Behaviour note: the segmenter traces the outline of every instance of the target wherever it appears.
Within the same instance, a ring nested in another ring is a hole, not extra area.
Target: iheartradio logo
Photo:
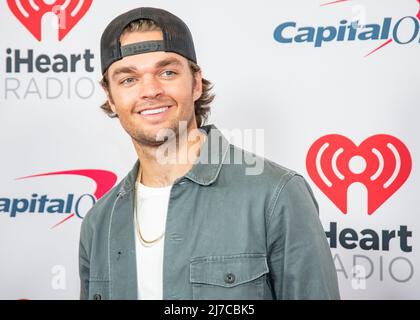
[[[330,134],[322,137],[313,143],[308,152],[306,160],[306,166],[309,176],[318,187],[338,208],[342,213],[347,214],[347,191],[349,186],[355,182],[364,183],[368,194],[368,214],[371,215],[401,187],[410,175],[412,164],[410,153],[406,146],[398,139],[390,135],[382,134],[370,136],[357,147],[351,140],[344,136],[336,134]]]
[[[43,15],[51,11],[58,17],[58,40],[61,41],[80,20],[86,13],[90,7],[93,0],[52,0],[48,1],[44,0],[7,0],[7,3],[11,11],[15,16],[38,41],[41,41],[41,36],[42,32],[41,28]]]

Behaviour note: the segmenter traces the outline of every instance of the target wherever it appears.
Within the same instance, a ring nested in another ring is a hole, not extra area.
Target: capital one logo
[[[51,228],[55,228],[71,218],[76,217],[83,219],[84,215],[82,212],[84,204],[86,200],[91,202],[93,205],[114,186],[117,180],[117,176],[113,172],[104,170],[92,169],[82,169],[80,170],[72,170],[44,173],[17,178],[16,180],[23,180],[39,178],[50,176],[74,176],[91,179],[95,184],[95,189],[93,193],[85,193],[78,197],[71,192],[64,197],[54,198],[46,194],[40,195],[36,192],[32,192],[31,198],[26,197],[22,198],[12,198],[0,197],[0,214],[8,214],[12,219],[23,214],[39,214],[43,215],[48,214],[53,214],[66,215]]]
[[[321,48],[324,44],[334,42],[375,41],[381,40],[385,41],[364,56],[367,57],[393,42],[402,45],[408,44],[414,42],[420,43],[420,39],[418,37],[420,33],[420,0],[410,0],[416,3],[416,11],[411,15],[399,18],[391,17],[384,17],[382,22],[370,23],[364,24],[364,16],[364,9],[353,17],[352,22],[343,17],[334,24],[317,26],[311,25],[301,25],[295,21],[291,21],[283,22],[276,27],[274,31],[274,39],[280,44],[285,45],[299,43],[310,43],[316,48]],[[319,6],[326,7],[332,5],[338,5],[344,3],[352,3],[354,0],[340,0],[323,3]],[[358,4],[353,7],[353,9],[365,7]],[[409,28],[407,32],[404,27]]]
[[[306,165],[309,176],[317,186],[338,208],[342,213],[347,214],[347,191],[350,185],[356,182],[362,183],[366,187],[368,195],[368,214],[371,215],[402,186],[410,175],[412,164],[410,153],[402,141],[390,135],[382,134],[370,136],[357,147],[351,140],[344,136],[336,134],[330,134],[322,137],[313,143],[308,152],[306,160]]]
[[[7,0],[7,3],[11,11],[27,30],[39,41],[41,41],[42,27],[42,19],[45,14],[51,12],[57,16],[58,20],[58,40],[61,41],[80,20],[86,13],[90,7],[93,0],[57,0],[53,1],[37,0]]]

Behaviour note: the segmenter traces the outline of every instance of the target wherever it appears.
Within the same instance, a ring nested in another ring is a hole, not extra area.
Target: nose
[[[156,79],[154,75],[145,75],[141,84],[140,94],[142,99],[154,99],[158,97],[163,94],[163,89],[161,84],[158,79]]]

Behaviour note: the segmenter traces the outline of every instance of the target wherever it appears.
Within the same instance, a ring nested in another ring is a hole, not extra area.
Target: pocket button
[[[102,298],[103,297],[99,294],[95,294],[93,297],[94,300],[101,300]]]
[[[230,284],[234,283],[235,281],[235,275],[233,273],[229,273],[225,275],[224,279],[225,283]]]

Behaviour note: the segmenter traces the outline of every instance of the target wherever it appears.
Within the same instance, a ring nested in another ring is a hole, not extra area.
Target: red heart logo
[[[331,134],[322,137],[313,143],[308,152],[306,160],[306,167],[309,175],[313,181],[334,204],[345,214],[347,213],[347,189],[354,182],[364,183],[368,191],[368,214],[371,215],[401,187],[410,175],[412,164],[411,156],[406,146],[398,139],[392,136],[383,134],[375,135],[368,138],[357,147],[351,140],[344,136],[335,134]],[[362,168],[356,169],[353,164],[358,160]]]
[[[416,16],[420,22],[420,7],[419,10]],[[417,0],[419,4],[420,6],[420,0]]]
[[[57,15],[59,28],[58,29],[58,39],[60,42],[87,12],[91,5],[93,0],[57,0],[51,4],[47,4],[42,0],[7,0],[9,8],[16,17],[32,34],[38,41],[41,41],[41,34],[42,18],[46,12],[51,12]]]

